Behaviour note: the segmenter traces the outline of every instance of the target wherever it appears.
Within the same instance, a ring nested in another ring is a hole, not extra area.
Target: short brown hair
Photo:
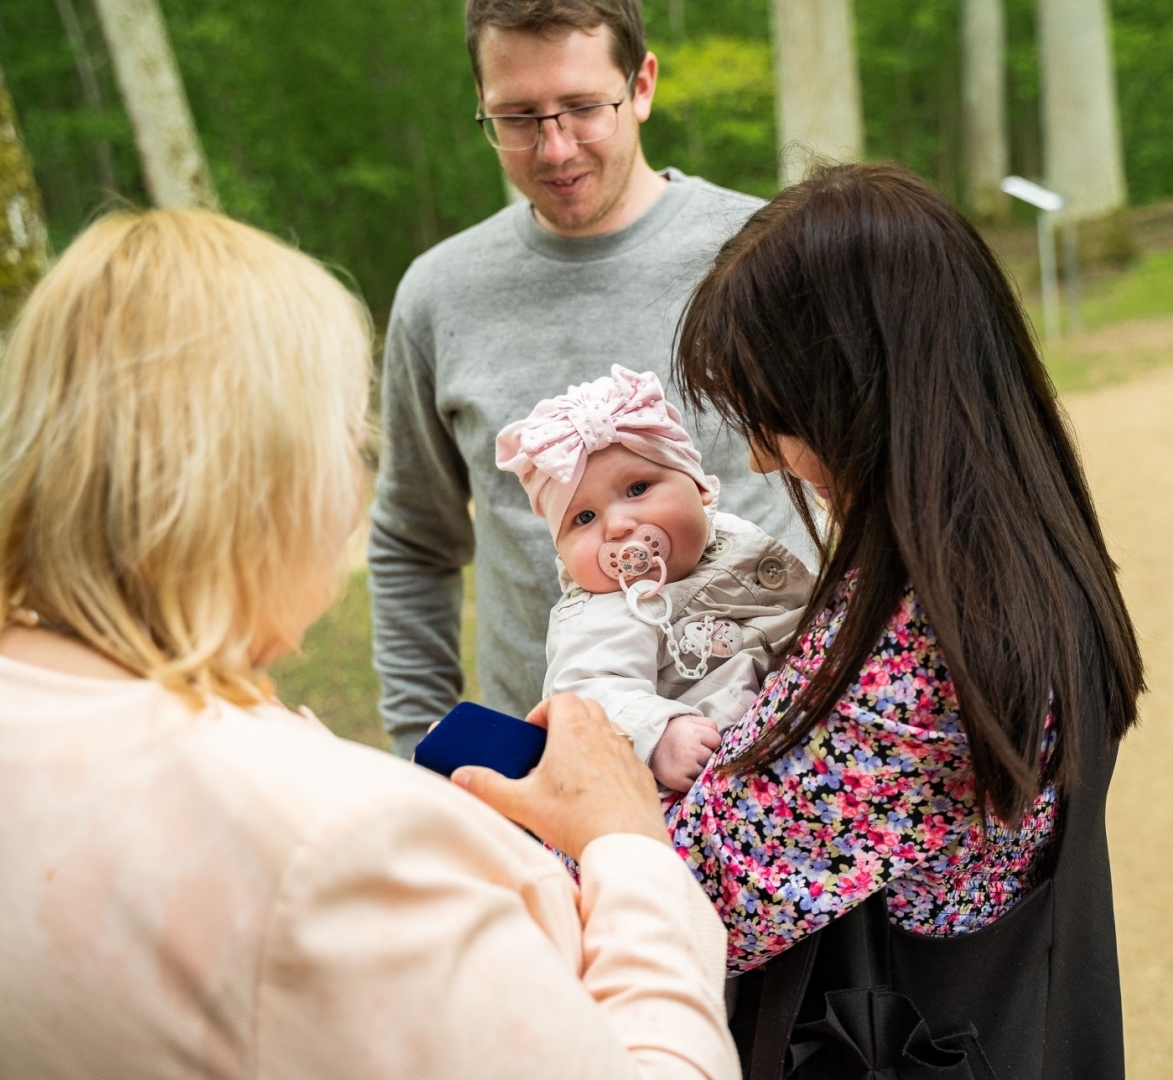
[[[535,33],[578,29],[587,30],[606,25],[612,32],[612,55],[617,65],[628,76],[638,70],[647,52],[645,31],[640,0],[468,0],[466,8],[466,41],[478,87],[483,82],[478,48],[481,32],[487,26],[503,30],[518,30]]]

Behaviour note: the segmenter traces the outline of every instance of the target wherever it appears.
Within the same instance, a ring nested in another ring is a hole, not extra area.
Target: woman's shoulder
[[[36,771],[68,770],[75,781],[79,814],[91,813],[81,806],[120,807],[147,849],[168,848],[161,832],[214,829],[243,849],[259,873],[276,874],[294,851],[325,831],[341,832],[363,819],[385,817],[389,829],[405,842],[413,829],[430,829],[442,820],[444,835],[460,848],[466,837],[498,850],[523,877],[528,856],[545,854],[514,826],[442,778],[380,750],[336,737],[310,712],[294,713],[275,700],[246,707],[215,697],[201,710],[150,680],[102,680],[65,676],[5,660],[0,666],[0,691],[7,705],[0,715],[0,751],[15,767]]]
[[[318,835],[375,828],[383,834],[382,842],[415,846],[415,833],[426,833],[438,855],[446,850],[464,852],[478,846],[510,864],[519,879],[550,868],[544,852],[519,829],[444,778],[381,750],[334,736],[308,709],[295,714],[276,701],[248,708],[218,702],[218,714],[193,734],[189,752],[209,769],[216,768],[264,804],[277,825],[303,846],[316,844]]]

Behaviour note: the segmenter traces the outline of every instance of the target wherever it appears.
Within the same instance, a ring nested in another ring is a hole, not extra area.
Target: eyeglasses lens
[[[613,105],[607,104],[575,109],[560,114],[556,120],[564,136],[572,142],[580,144],[601,141],[614,135],[618,126],[618,111]],[[489,141],[494,147],[509,151],[528,150],[537,145],[540,136],[539,121],[530,117],[497,117],[485,119],[483,126]]]

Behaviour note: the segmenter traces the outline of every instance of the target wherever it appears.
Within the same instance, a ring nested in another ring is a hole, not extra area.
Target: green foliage
[[[644,0],[643,7],[649,41],[679,43],[685,40],[708,36],[741,37],[768,41],[771,0],[676,0],[684,17],[682,26],[674,29],[671,16],[672,0]],[[682,30],[683,34],[677,35],[676,29]]]
[[[1125,168],[1131,202],[1148,203],[1173,194],[1173,0],[1112,0],[1115,54],[1122,130],[1124,139]]]
[[[776,159],[773,108],[774,86],[771,49],[768,41],[714,36],[677,45],[653,46],[663,67],[658,85],[653,122],[645,128],[645,149],[652,162],[676,165],[691,174],[702,175],[716,184],[768,197],[776,190]]]
[[[412,258],[444,237],[479,221],[502,206],[503,191],[495,157],[473,121],[476,92],[463,44],[462,0],[355,0],[325,4],[303,0],[241,4],[231,0],[161,0],[169,31],[224,208],[228,213],[298,242],[304,249],[341,267],[356,279],[380,322],[385,318],[398,279]],[[135,202],[146,203],[129,127],[119,109],[85,110],[70,49],[54,5],[43,0],[5,0],[0,27],[0,62],[9,66],[13,89],[38,169],[56,244],[63,245],[106,198],[97,182],[96,141],[104,136],[113,146],[120,192]],[[90,0],[75,0],[89,49],[97,59],[107,104],[118,102]]]
[[[902,2],[856,4],[857,33],[867,154],[870,158],[900,160],[931,180],[952,198],[960,197],[960,138],[959,37],[957,0],[906,0]]]
[[[291,239],[354,277],[381,323],[403,271],[415,254],[500,208],[504,196],[497,162],[472,120],[476,93],[463,43],[462,0],[253,0],[160,0],[222,201],[228,212]],[[736,188],[768,196],[775,187],[774,109],[768,0],[646,0],[645,12],[650,38],[663,64],[658,102],[644,133],[649,158],[656,167],[671,164]],[[38,174],[54,247],[60,248],[115,193],[103,185],[100,146],[108,144],[116,194],[139,204],[147,202],[129,125],[120,106],[91,1],[73,0],[103,99],[95,108],[84,103],[74,59],[55,4],[44,0],[5,0],[0,11],[0,55]],[[855,4],[868,157],[902,159],[955,198],[963,188],[960,134],[958,0],[871,0]],[[1173,0],[1111,0],[1126,166],[1133,201],[1149,201],[1173,194]],[[1007,78],[1012,170],[1031,177],[1041,174],[1034,0],[1007,0]]]
[[[141,179],[130,125],[121,108],[89,0],[78,0],[77,9],[98,74],[102,103],[97,109],[85,106],[75,63],[56,5],[32,0],[6,0],[0,8],[0,63],[5,70],[41,191],[52,246],[60,251],[95,211],[117,193],[143,205],[148,200]],[[99,144],[104,140],[110,145],[116,192],[102,187]]]

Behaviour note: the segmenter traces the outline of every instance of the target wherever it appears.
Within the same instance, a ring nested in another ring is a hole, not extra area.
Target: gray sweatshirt
[[[495,468],[495,434],[508,423],[525,416],[539,400],[565,392],[569,385],[608,374],[612,363],[659,374],[672,401],[681,397],[669,382],[672,338],[690,290],[710,266],[717,249],[761,202],[669,169],[670,183],[654,206],[629,226],[605,235],[572,239],[553,236],[538,226],[527,203],[518,203],[434,247],[412,264],[397,290],[386,339],[382,415],[386,438],[372,514],[369,554],[375,663],[382,685],[380,709],[398,754],[408,756],[429,726],[459,700],[463,682],[460,664],[461,567],[476,559],[478,673],[485,705],[520,716],[541,699],[549,612],[561,594],[548,525],[533,514],[517,477]],[[684,416],[709,471],[722,480],[722,509],[757,523],[811,565],[814,550],[781,484],[750,473],[745,444],[708,416]]]

